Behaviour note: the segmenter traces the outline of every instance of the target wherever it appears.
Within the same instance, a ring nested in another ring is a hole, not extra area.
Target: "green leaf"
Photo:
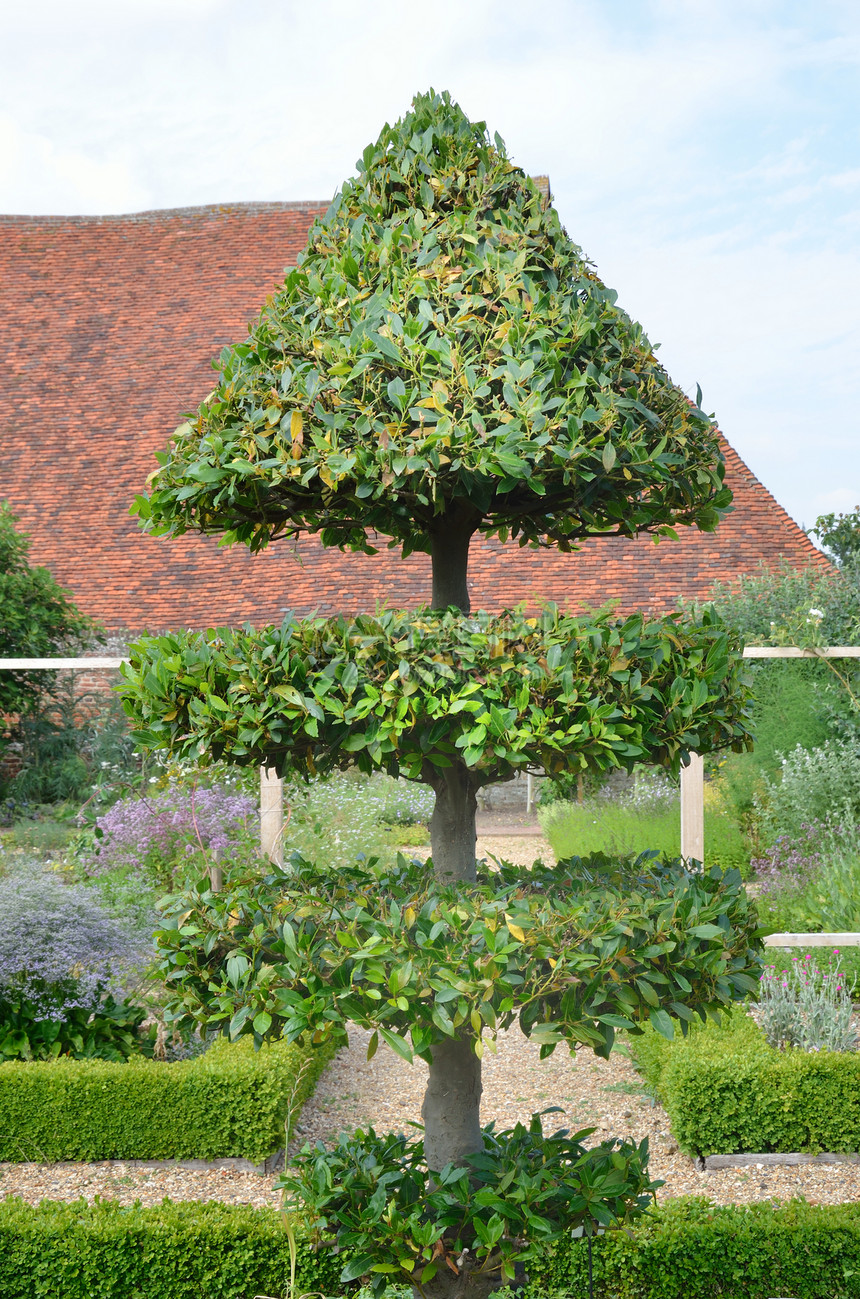
[[[725,931],[717,925],[709,923],[704,923],[690,928],[688,932],[692,936],[711,939],[724,939],[726,935]]]
[[[658,1033],[663,1037],[671,1041],[674,1037],[675,1031],[673,1022],[667,1013],[661,1009],[655,1008],[650,1011],[649,1016],[649,1021]]]
[[[368,1254],[360,1254],[348,1260],[340,1275],[340,1280],[346,1283],[357,1279],[371,1272],[376,1260],[375,1256]]]

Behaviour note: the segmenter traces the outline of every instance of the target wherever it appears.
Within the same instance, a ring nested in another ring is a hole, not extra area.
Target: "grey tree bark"
[[[448,1163],[461,1163],[464,1157],[483,1148],[480,1130],[481,1063],[474,1053],[471,1028],[433,1048],[428,1083],[422,1107],[425,1130],[425,1151],[429,1169],[437,1172]],[[475,882],[476,801],[477,782],[465,764],[455,762],[450,768],[434,770],[431,777],[436,797],[430,824],[434,874],[441,883],[461,882],[466,886]],[[458,507],[443,516],[436,532],[432,533],[433,607],[441,610],[453,605],[469,613],[467,574],[469,541],[477,520],[469,508]]]

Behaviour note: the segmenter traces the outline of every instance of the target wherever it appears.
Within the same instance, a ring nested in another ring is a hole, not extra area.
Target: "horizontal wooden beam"
[[[771,647],[759,646],[746,646],[743,651],[743,657],[751,659],[782,658],[860,658],[860,647],[854,646],[839,646],[815,648],[802,648],[794,646]]]
[[[777,933],[766,936],[764,941],[767,946],[784,947],[855,947],[860,946],[860,933],[842,932],[828,932],[824,933]]]
[[[0,658],[0,670],[88,670],[117,669],[123,664],[130,661],[126,658],[102,657],[70,658],[58,658]]]

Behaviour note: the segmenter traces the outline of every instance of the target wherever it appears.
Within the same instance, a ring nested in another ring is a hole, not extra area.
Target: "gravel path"
[[[545,1127],[596,1128],[595,1140],[608,1136],[651,1140],[651,1174],[667,1182],[658,1199],[702,1193],[721,1205],[804,1195],[811,1203],[835,1203],[860,1200],[860,1165],[806,1166],[697,1172],[693,1162],[678,1152],[665,1112],[648,1098],[622,1047],[615,1050],[610,1061],[601,1061],[585,1050],[573,1058],[561,1047],[547,1060],[539,1061],[539,1050],[515,1028],[500,1037],[497,1054],[484,1054],[482,1122],[494,1120],[499,1129],[527,1119],[535,1111],[558,1105],[565,1113],[546,1117]],[[272,1177],[224,1169],[216,1171],[135,1169],[122,1164],[0,1164],[0,1194],[16,1194],[28,1201],[102,1196],[124,1203],[158,1204],[165,1195],[175,1200],[209,1200],[256,1205],[278,1204]],[[409,1131],[408,1123],[419,1119],[427,1069],[421,1060],[410,1066],[383,1044],[371,1062],[366,1060],[367,1031],[355,1029],[349,1047],[341,1051],[322,1076],[297,1125],[294,1143],[336,1140],[339,1133],[370,1124],[380,1131]],[[488,836],[479,840],[479,850],[528,865],[538,856],[553,860],[547,843],[529,835],[512,838]]]

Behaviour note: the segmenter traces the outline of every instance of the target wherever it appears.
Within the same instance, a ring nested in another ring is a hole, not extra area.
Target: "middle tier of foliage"
[[[467,1033],[477,1054],[514,1020],[550,1054],[557,1043],[583,1044],[608,1057],[617,1028],[637,1033],[646,1021],[671,1038],[675,1019],[685,1028],[694,1017],[738,1001],[758,988],[760,961],[756,910],[748,901],[739,872],[695,871],[648,857],[621,863],[597,855],[524,871],[512,865],[480,869],[478,884],[465,889],[436,882],[431,864],[399,858],[396,868],[385,873],[371,861],[335,873],[295,857],[286,870],[273,866],[266,877],[247,867],[235,867],[216,894],[206,884],[165,901],[166,923],[156,936],[162,957],[159,973],[173,993],[171,1014],[230,1034],[345,1042],[350,1022],[372,1029],[371,1056],[380,1037],[405,1058],[429,1057],[433,1045]]]
[[[223,760],[245,765],[264,762],[278,770],[308,776],[350,766],[431,781],[434,771],[458,761],[475,770],[479,784],[500,780],[531,764],[551,773],[587,769],[601,771],[647,761],[677,768],[687,753],[749,748],[748,698],[741,655],[721,622],[707,608],[697,620],[669,617],[649,622],[640,613],[618,621],[606,613],[580,620],[549,606],[535,619],[517,613],[383,612],[354,619],[286,619],[280,627],[208,630],[141,639],[133,648],[123,687],[124,706],[135,723],[138,742],[204,761]]]

